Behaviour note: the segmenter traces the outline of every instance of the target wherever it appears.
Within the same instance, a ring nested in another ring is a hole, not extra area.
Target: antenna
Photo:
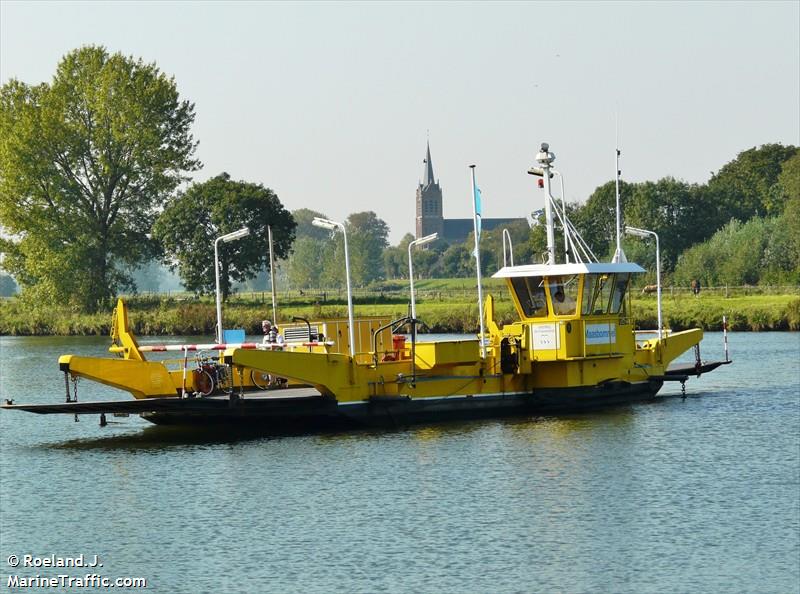
[[[620,178],[621,172],[619,166],[619,158],[621,154],[619,147],[618,112],[615,112],[615,187],[616,209],[616,248],[615,253],[612,259],[613,262],[627,262],[627,260],[621,246],[621,219],[620,196]]]

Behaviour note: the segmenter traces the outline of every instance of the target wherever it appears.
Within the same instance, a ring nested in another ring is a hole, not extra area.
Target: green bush
[[[800,264],[794,260],[790,227],[784,217],[763,218],[755,217],[744,223],[733,220],[706,241],[687,250],[680,256],[673,275],[674,283],[688,287],[692,279],[699,279],[704,286],[775,284],[796,284],[800,278]]]

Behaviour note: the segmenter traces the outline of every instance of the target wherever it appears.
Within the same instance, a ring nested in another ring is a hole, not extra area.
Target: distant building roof
[[[464,241],[473,230],[473,219],[443,219],[443,238],[448,241],[453,242],[457,242]],[[481,224],[482,230],[492,230],[503,226],[522,221],[527,224],[527,220],[523,218],[483,218]]]
[[[448,241],[463,241],[473,230],[473,219],[443,219],[443,238]]]

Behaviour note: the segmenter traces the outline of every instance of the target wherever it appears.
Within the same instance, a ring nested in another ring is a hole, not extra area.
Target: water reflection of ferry
[[[125,304],[120,301],[114,316],[111,350],[119,359],[63,355],[59,361],[66,380],[67,402],[49,405],[4,404],[4,408],[43,413],[117,414],[136,413],[157,424],[248,423],[271,431],[310,430],[386,425],[588,408],[655,397],[665,381],[686,381],[688,377],[709,371],[723,362],[704,363],[699,360],[700,328],[675,333],[660,327],[646,333],[635,331],[628,288],[632,277],[645,269],[618,256],[613,262],[599,263],[565,216],[559,211],[550,189],[554,156],[544,143],[532,171],[544,191],[547,228],[547,263],[503,267],[493,277],[505,279],[519,320],[502,326],[495,320],[492,296],[482,303],[481,334],[473,340],[416,341],[417,320],[413,315],[393,322],[370,319],[357,321],[351,312],[347,322],[324,321],[287,326],[287,342],[279,347],[249,343],[205,345],[219,352],[219,360],[204,361],[190,369],[188,352],[197,350],[198,345],[175,345],[158,348],[140,346],[130,329]],[[107,402],[80,402],[69,386],[81,377],[130,392],[134,400]],[[565,263],[556,263],[554,213],[564,230]],[[179,351],[183,357],[172,362],[146,360],[147,351]],[[692,347],[697,354],[696,364],[670,368],[670,363]],[[404,324],[412,328],[409,342],[391,332]],[[273,378],[288,378],[290,388],[274,389]]]

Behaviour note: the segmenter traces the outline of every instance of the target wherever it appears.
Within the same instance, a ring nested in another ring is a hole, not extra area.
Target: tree
[[[298,289],[315,288],[321,288],[320,281],[323,275],[323,270],[326,246],[325,242],[307,236],[297,237],[292,247],[292,253],[288,260],[288,279],[291,286]]]
[[[314,226],[312,222],[314,218],[328,218],[325,214],[305,208],[300,208],[291,213],[297,225],[295,235],[298,239],[305,237],[315,239],[319,241],[323,241],[329,238],[330,232],[326,229]]]
[[[3,239],[1,248],[7,257],[4,265],[17,279],[25,291],[37,294],[39,299],[73,303],[91,312],[109,303],[118,289],[133,286],[130,274],[124,272],[154,255],[154,247],[147,237],[158,207],[185,178],[183,173],[198,169],[201,163],[193,158],[196,146],[190,131],[194,118],[194,104],[180,100],[175,83],[155,66],[96,46],[88,46],[70,52],[60,62],[52,82],[31,86],[13,79],[0,88],[0,224],[13,239]]]
[[[321,287],[326,257],[326,251],[333,247],[329,244],[330,236],[330,231],[312,225],[313,218],[328,218],[326,214],[304,208],[291,212],[296,224],[295,235],[296,239],[287,262],[287,277],[291,286],[300,289]]]
[[[708,184],[718,205],[717,221],[719,226],[733,218],[743,222],[756,215],[764,216],[781,214],[785,205],[781,194],[773,189],[781,172],[782,163],[797,154],[797,147],[778,144],[766,144],[739,153],[736,158],[723,166],[717,173],[713,174]]]
[[[653,231],[659,235],[663,270],[669,271],[673,269],[680,254],[696,243],[703,241],[712,235],[716,229],[707,222],[713,218],[715,206],[704,187],[667,177],[655,182],[644,182],[636,185],[630,198],[625,219],[631,225]],[[635,250],[629,255],[630,259],[653,266],[655,262],[655,254],[653,248],[643,251]]]
[[[432,243],[422,249],[416,250],[412,247],[413,255],[413,271],[416,279],[429,278],[433,278],[442,272],[440,264],[442,252],[438,252]],[[408,266],[408,256],[406,252],[406,270]]]
[[[504,265],[503,256],[503,231],[507,230],[511,240],[511,253],[508,253],[508,246],[506,256],[509,266],[512,252],[515,265],[531,263],[532,257],[531,237],[532,229],[526,220],[516,220],[490,230],[483,230],[481,234],[481,258],[483,274],[491,275]],[[474,253],[474,238],[472,234],[464,245],[470,253]],[[546,251],[546,238],[542,227],[542,251]],[[559,258],[563,258],[563,246],[559,253]],[[560,225],[556,225],[556,230],[560,235]]]
[[[573,215],[569,215],[571,220],[584,239],[597,257],[602,260],[613,255],[616,248],[616,190],[614,181],[610,181],[595,189],[584,205],[576,211]],[[620,180],[620,207],[623,214],[623,222],[626,212],[626,206],[633,194],[635,185]]]
[[[442,274],[446,277],[456,278],[457,277],[466,277],[474,274],[474,259],[469,249],[463,244],[455,244],[448,247],[441,258]]]
[[[386,277],[393,279],[403,279],[408,277],[408,259],[407,255],[408,249],[408,245],[416,238],[410,233],[406,233],[397,246],[391,246],[386,248],[383,253],[384,266]]]
[[[754,217],[745,223],[732,220],[705,242],[696,244],[681,255],[674,273],[674,281],[687,286],[692,279],[699,279],[706,285],[731,285],[775,283],[796,283],[800,277],[800,264],[792,258],[789,243],[789,230],[780,217]]]
[[[155,292],[163,291],[161,284],[165,282],[168,272],[159,260],[155,259],[145,263],[131,272],[136,291]]]
[[[192,185],[187,191],[168,201],[153,230],[154,236],[163,246],[166,257],[165,261],[173,270],[177,268],[185,288],[199,294],[215,292],[214,252],[213,248],[216,238],[244,227],[250,228],[250,236],[227,243],[219,242],[220,282],[223,299],[230,293],[231,279],[240,282],[256,275],[261,268],[269,265],[267,225],[272,227],[275,258],[282,258],[287,255],[294,238],[295,223],[291,215],[283,206],[274,192],[260,184],[232,180],[226,172],[205,182]]]
[[[783,163],[778,183],[786,200],[783,216],[783,222],[790,234],[791,240],[792,258],[800,269],[800,151],[797,154]]]
[[[384,276],[383,258],[383,251],[388,245],[387,239],[389,231],[389,226],[372,211],[366,211],[352,214],[347,218],[346,225],[348,236],[348,244],[350,261],[351,281],[354,285],[363,286]]]

